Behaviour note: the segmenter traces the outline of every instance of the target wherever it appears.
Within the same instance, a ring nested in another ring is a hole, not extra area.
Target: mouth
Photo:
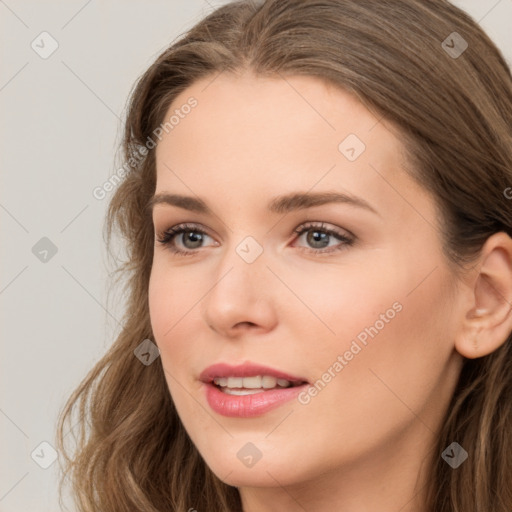
[[[249,418],[262,415],[292,399],[302,390],[309,385],[306,379],[264,366],[248,363],[237,366],[233,366],[221,363],[208,367],[200,374],[200,379],[205,385],[207,402],[214,411],[224,416]]]

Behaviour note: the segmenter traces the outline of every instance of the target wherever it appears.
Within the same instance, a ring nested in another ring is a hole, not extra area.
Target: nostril
[[[245,326],[250,326],[248,327],[256,326],[256,324],[251,322],[240,322],[234,327]]]

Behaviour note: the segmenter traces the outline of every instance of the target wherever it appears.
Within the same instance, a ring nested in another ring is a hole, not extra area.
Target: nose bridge
[[[217,330],[225,332],[232,327],[239,323],[265,324],[268,320],[268,314],[270,306],[268,302],[268,289],[265,285],[268,271],[263,246],[252,235],[244,235],[239,242],[232,245],[224,251],[219,257],[215,271],[215,278],[211,288],[204,300],[204,311],[208,324]]]
[[[258,288],[262,283],[263,275],[266,270],[263,245],[250,235],[246,235],[237,243],[232,244],[219,258],[219,262],[216,274],[217,278],[215,288],[219,290],[228,289],[230,293],[237,292],[241,293],[246,297],[253,294],[258,295]]]

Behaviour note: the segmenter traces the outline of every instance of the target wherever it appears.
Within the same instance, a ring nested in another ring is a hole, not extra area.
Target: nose
[[[208,292],[202,301],[203,317],[207,325],[218,334],[224,337],[233,338],[248,332],[265,332],[273,328],[277,320],[276,311],[276,285],[275,278],[266,265],[267,260],[264,251],[253,261],[242,251],[237,252],[236,247],[232,247],[220,258],[212,275],[212,282]]]

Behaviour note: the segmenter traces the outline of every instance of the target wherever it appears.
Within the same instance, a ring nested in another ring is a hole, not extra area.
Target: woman
[[[142,76],[132,94],[124,138],[125,177],[108,207],[108,235],[117,228],[127,242],[129,258],[121,269],[129,273],[129,297],[124,326],[117,340],[68,401],[59,425],[61,451],[75,410],[80,412],[78,445],[66,460],[77,503],[83,511],[362,511],[509,512],[512,506],[512,373],[512,193],[512,79],[502,54],[471,18],[446,1],[269,0],[233,2],[217,9],[166,50]]]

